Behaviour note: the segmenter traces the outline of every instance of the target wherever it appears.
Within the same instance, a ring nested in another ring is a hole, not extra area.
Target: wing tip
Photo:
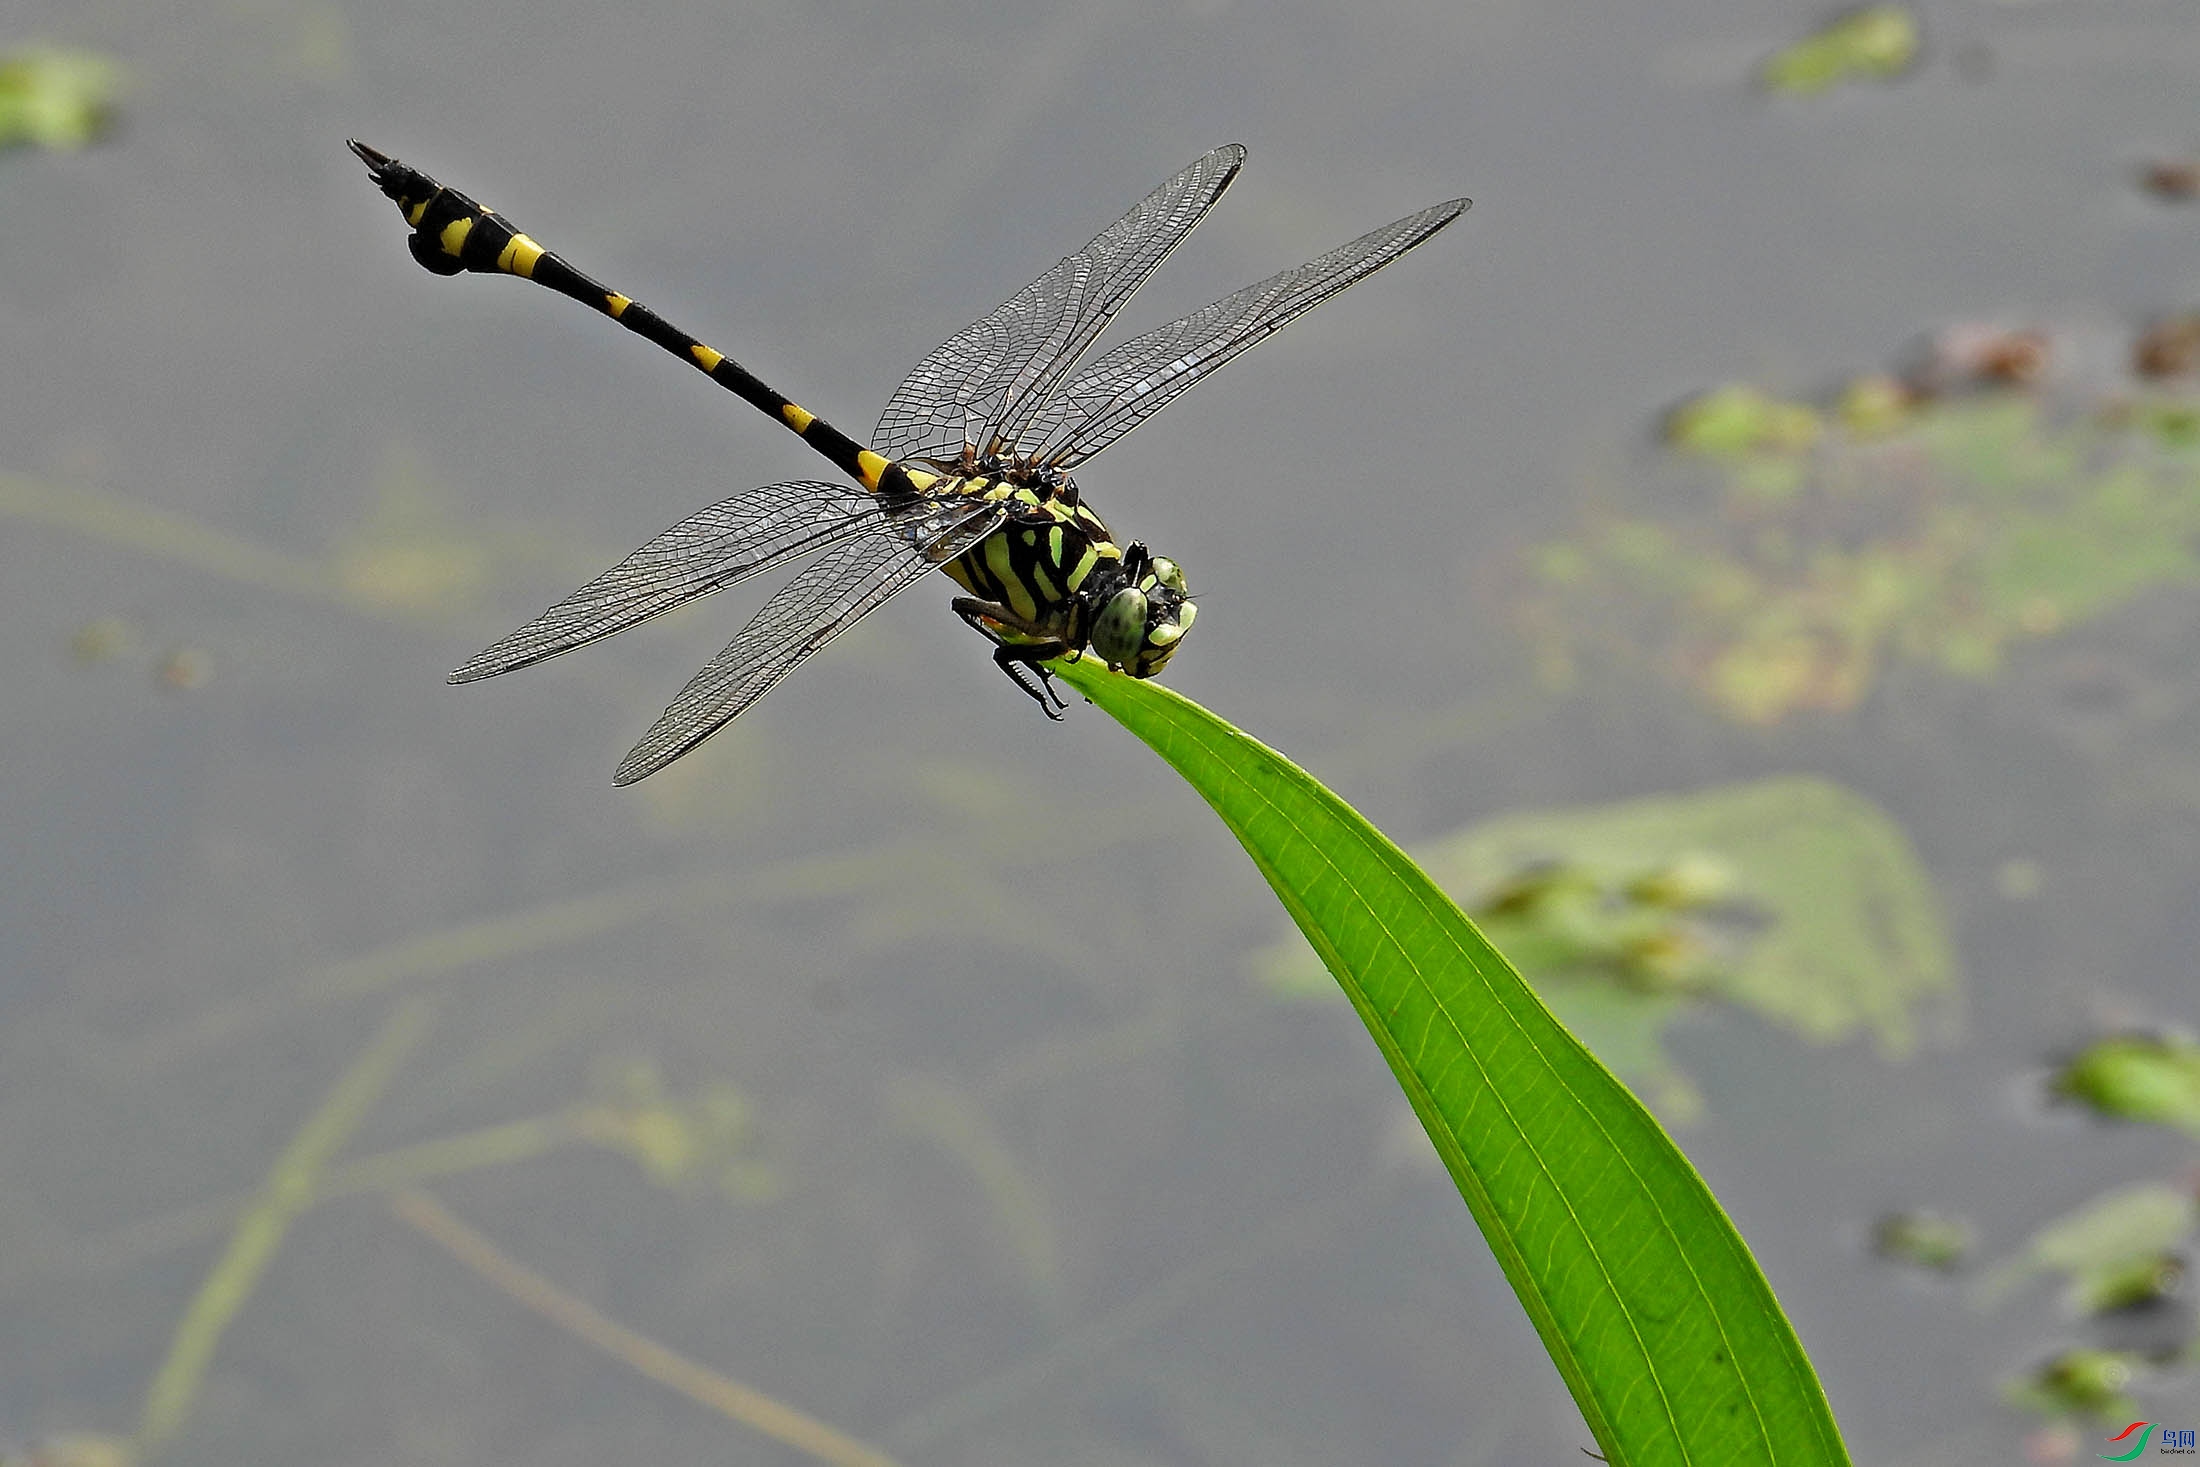
[[[1406,226],[1413,237],[1407,248],[1424,241],[1454,223],[1471,208],[1472,199],[1461,197],[1429,206],[1386,227],[1392,229]]]
[[[1471,209],[1472,199],[1461,197],[1431,205],[1406,219],[1426,219],[1432,231],[1449,225]]]
[[[614,770],[611,783],[616,788],[628,787],[657,772],[691,750],[695,745],[669,752],[652,747],[652,739],[647,737],[628,753]]]
[[[691,728],[683,730],[679,725],[680,708],[687,695],[683,692],[682,698],[664,712],[657,721],[624,755],[613,772],[612,783],[615,788],[631,786],[668,766],[691,752],[731,720],[732,715],[698,732]]]

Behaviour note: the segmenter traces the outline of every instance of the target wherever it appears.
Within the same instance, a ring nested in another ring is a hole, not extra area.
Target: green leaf
[[[1695,1171],[1643,1107],[1558,1023],[1453,902],[1388,839],[1291,762],[1178,695],[1083,660],[1052,669],[1152,747],[1218,811],[1345,991],[1391,1066],[1585,1417],[1601,1452],[1615,1465],[1847,1463],[1836,1425],[1806,1356],[1751,1254]]]
[[[1504,814],[1418,846],[1417,860],[1510,959],[1562,1021],[1672,1126],[1685,1126],[1703,1110],[1703,1097],[1661,1045],[1661,1032],[1696,1007],[1715,1000],[1747,1007],[1770,1023],[1822,1044],[1871,1031],[1889,1058],[1909,1053],[1924,1022],[1946,1031],[1958,982],[1951,946],[1930,877],[1895,821],[1864,797],[1818,778],[1775,778],[1623,803]],[[1280,995],[1333,997],[1336,989],[1314,954],[1294,935],[1255,957],[1256,972]]]

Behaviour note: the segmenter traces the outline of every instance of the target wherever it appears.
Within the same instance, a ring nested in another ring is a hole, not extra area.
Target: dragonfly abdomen
[[[744,400],[776,418],[866,489],[876,491],[890,462],[776,391],[735,361],[677,328],[646,306],[599,283],[467,195],[353,139],[349,147],[366,164],[377,186],[397,204],[413,231],[407,245],[415,260],[433,273],[449,276],[467,272],[510,274],[547,287],[602,314],[690,364]]]

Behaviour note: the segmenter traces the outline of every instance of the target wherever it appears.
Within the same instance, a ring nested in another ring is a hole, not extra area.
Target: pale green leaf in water
[[[1664,1053],[1657,1037],[1672,1020],[1707,998],[1733,1003],[1816,1043],[1870,1033],[1890,1056],[1911,1051],[1924,1018],[1942,1020],[1952,1012],[1959,981],[1944,918],[1923,865],[1894,821],[1867,800],[1821,779],[1789,777],[1619,804],[1500,816],[1424,848],[1424,868],[1465,907],[1566,1022],[1614,1069],[1648,1091],[1670,1121],[1692,1119],[1701,1099]],[[1314,992],[1320,966],[1302,945],[1285,942],[1257,957],[1257,974],[1273,986]]]
[[[1805,95],[1817,93],[1846,80],[1885,79],[1900,75],[1914,63],[1919,47],[1919,28],[1915,15],[1903,6],[1879,4],[1848,13],[1813,35],[1781,51],[1767,61],[1761,75],[1762,86],[1771,91]]]
[[[2069,1304],[2079,1313],[2090,1315],[2151,1306],[2172,1298],[2181,1290],[2186,1270],[2182,1255],[2165,1252],[2126,1259],[2111,1267],[2086,1272],[2073,1278]]]
[[[594,1099],[572,1112],[572,1121],[583,1138],[621,1151],[636,1162],[654,1185],[682,1189],[711,1184],[735,1201],[766,1201],[777,1195],[780,1186],[774,1169],[758,1157],[751,1109],[745,1097],[733,1086],[718,1082],[693,1093],[675,1093],[666,1087],[655,1065],[645,1059],[607,1061],[599,1065],[593,1086]]]
[[[1964,1266],[1976,1245],[1976,1231],[1967,1220],[1927,1209],[1920,1209],[1887,1214],[1874,1223],[1871,1246],[1880,1256],[1934,1272],[1952,1272]]]
[[[111,127],[122,75],[119,66],[105,57],[85,50],[56,47],[29,47],[0,55],[0,148],[29,144],[56,149],[76,149],[97,140]]]
[[[1888,1054],[1903,1055],[1915,1045],[1920,1011],[1952,1003],[1958,981],[1949,937],[1929,876],[1898,826],[1869,800],[1830,782],[1809,777],[1787,777],[1618,804],[1499,817],[1431,848],[1429,868],[1448,889],[1471,891],[1526,862],[1553,858],[1602,875],[1607,884],[1690,863],[1726,872],[1727,887],[1695,908],[1667,912],[1666,950],[1693,954],[1696,965],[1683,988],[1717,995],[1816,1042],[1831,1042],[1869,1031]]]
[[[2050,1084],[2056,1095],[2088,1106],[2100,1114],[2119,1119],[2162,1124],[2200,1135],[2200,1045],[2181,1036],[2125,1035],[2104,1039],[2087,1046],[2056,1075]]]
[[[1748,384],[1730,384],[1705,393],[1676,407],[1667,418],[1665,436],[1673,446],[1709,457],[1732,457],[1761,451],[1782,452],[1805,449],[1815,442],[1822,428],[1818,416],[1808,405],[1777,399]]]
[[[1693,456],[1717,465],[1719,499],[1687,518],[1602,512],[1571,539],[1536,549],[1540,589],[1520,606],[1521,626],[1536,643],[1537,661],[1560,685],[1602,665],[1667,668],[1734,721],[1769,726],[1806,709],[1837,713],[1860,705],[1891,660],[1908,658],[1972,680],[1997,675],[2012,648],[2109,615],[2156,587],[2200,584],[2200,453],[2164,442],[2149,418],[2118,409],[2075,420],[2053,417],[2031,396],[1991,394],[1914,406],[1900,423],[1838,429],[1806,452],[1703,451]],[[1753,442],[1744,431],[1715,442]]]
[[[1918,395],[1900,378],[1885,372],[1873,372],[1854,378],[1843,388],[1836,402],[1833,414],[1843,430],[1859,438],[1882,436],[1904,426],[1920,405]]]
[[[2127,1389],[2146,1367],[2145,1360],[2133,1352],[2074,1347],[2044,1364],[2030,1375],[2010,1385],[2007,1393],[2012,1403],[2048,1416],[2085,1418],[2115,1423],[2133,1420],[2140,1411]]]
[[[2134,1292],[2135,1280],[2153,1278],[2157,1295],[2176,1281],[2163,1273],[2164,1260],[2188,1243],[2200,1225],[2200,1205],[2190,1187],[2147,1182],[2108,1193],[2038,1230],[2020,1251],[1979,1280],[1974,1296],[1982,1306],[1992,1306],[2025,1280],[2043,1273],[2062,1276],[2066,1285],[2065,1302],[2083,1314],[2143,1301]]]
[[[2168,396],[2145,397],[2126,406],[2125,412],[2129,422],[2136,428],[2154,436],[2166,449],[2189,450],[2200,446],[2200,406],[2186,395]]]

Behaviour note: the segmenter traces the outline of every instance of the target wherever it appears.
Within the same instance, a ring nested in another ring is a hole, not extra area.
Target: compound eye
[[[1090,638],[1092,649],[1112,667],[1120,667],[1130,662],[1138,655],[1145,641],[1149,601],[1146,595],[1134,587],[1126,587],[1113,594],[1104,605],[1095,619]]]
[[[1151,571],[1155,578],[1162,586],[1182,594],[1188,590],[1180,565],[1169,558],[1156,556],[1151,559]]]

